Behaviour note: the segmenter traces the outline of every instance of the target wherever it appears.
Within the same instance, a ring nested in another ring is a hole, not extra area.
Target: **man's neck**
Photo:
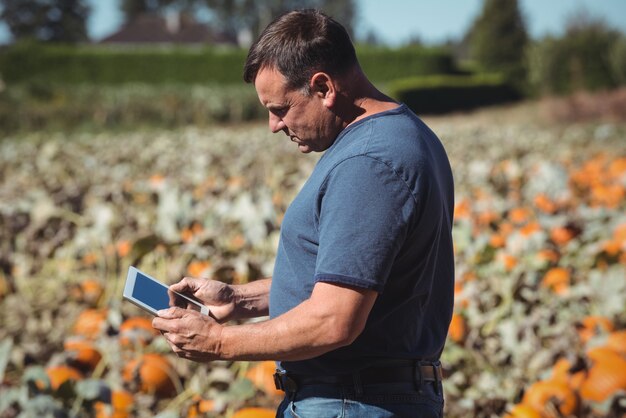
[[[344,128],[362,119],[372,115],[398,107],[398,103],[378,90],[366,77],[363,73],[360,68],[356,68],[346,76],[338,83],[339,89],[339,93],[335,111],[337,115],[343,122]]]

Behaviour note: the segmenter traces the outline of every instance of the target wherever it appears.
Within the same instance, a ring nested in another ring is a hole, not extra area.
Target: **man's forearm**
[[[228,360],[301,360],[315,357],[350,343],[360,334],[376,297],[374,291],[357,291],[324,284],[318,284],[311,297],[293,309],[274,319],[262,322],[232,326],[223,326],[219,332],[216,357]]]
[[[220,334],[218,358],[226,360],[244,360],[248,361],[265,360],[301,360],[316,357],[341,345],[335,340],[326,341],[330,333],[322,333],[322,321],[317,318],[303,316],[294,312],[289,312],[282,316],[268,321],[223,327]]]
[[[319,282],[315,285],[311,297],[278,317],[266,321],[239,325],[224,325],[211,318],[195,312],[176,307],[160,311],[153,321],[153,326],[161,331],[176,354],[195,361],[230,360],[301,360],[315,357],[334,349],[351,343],[362,332],[377,295],[374,291]],[[243,313],[253,316],[266,312],[270,280],[266,280],[238,287],[241,309]]]
[[[268,278],[254,281],[243,285],[232,285],[233,294],[235,306],[234,317],[238,319],[244,319],[265,316],[269,315],[269,292],[272,279]]]

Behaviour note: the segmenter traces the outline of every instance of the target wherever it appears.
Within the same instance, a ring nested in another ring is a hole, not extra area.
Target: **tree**
[[[622,45],[623,51],[620,65],[619,47],[623,35],[608,26],[604,20],[595,18],[583,11],[568,20],[565,34],[560,38],[547,37],[535,43],[530,50],[530,82],[540,93],[561,94],[567,94],[582,90],[594,90],[614,88],[623,82],[624,66],[626,62],[626,44]]]
[[[355,0],[198,0],[198,4],[204,4],[209,10],[213,18],[211,22],[225,33],[236,36],[246,32],[250,34],[253,39],[257,38],[260,33],[274,18],[287,11],[306,8],[318,8],[341,22],[349,33],[353,34],[353,23],[355,15]]]
[[[528,42],[528,37],[524,21],[519,8],[517,0],[485,0],[481,14],[472,25],[469,34],[470,55],[481,69],[488,71],[501,72],[511,81],[522,84],[525,79],[526,68],[525,61],[525,52]]]
[[[145,13],[156,11],[152,3],[157,3],[144,0],[123,0],[121,5],[121,9],[124,16],[124,20],[127,22],[134,20],[138,16]]]
[[[15,40],[22,40],[26,39],[55,42],[80,42],[88,40],[86,21],[90,10],[85,0],[3,0],[3,8],[0,14],[0,19],[6,23]]]
[[[168,7],[175,7],[181,9],[186,9],[192,6],[198,0],[122,0],[121,8],[127,22],[131,21],[140,15],[148,13],[155,13],[160,14]]]
[[[127,21],[134,19],[138,15],[146,13],[162,13],[169,8],[181,11],[185,11],[191,14],[210,16],[210,22],[213,29],[222,33],[228,37],[239,39],[242,46],[248,46],[272,20],[282,13],[292,10],[307,8],[317,8],[332,16],[344,25],[349,34],[353,34],[353,23],[356,9],[354,0],[123,0],[122,9]]]
[[[312,3],[318,3],[311,6],[314,7],[319,8],[342,24],[350,35],[352,38],[354,35],[354,26],[356,14],[356,5],[354,0],[319,0]]]

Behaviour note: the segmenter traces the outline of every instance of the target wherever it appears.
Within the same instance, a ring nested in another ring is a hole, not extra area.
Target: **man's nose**
[[[284,122],[281,118],[276,115],[275,115],[270,112],[269,117],[269,126],[270,130],[274,133],[285,130],[286,126]]]

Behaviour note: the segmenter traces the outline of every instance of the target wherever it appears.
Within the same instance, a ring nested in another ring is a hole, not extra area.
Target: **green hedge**
[[[222,49],[207,47],[196,48],[116,47],[97,45],[78,46],[29,44],[9,47],[0,51],[0,75],[7,84],[34,82],[64,84],[113,84],[134,83],[163,84],[177,83],[188,84],[231,84],[242,83],[242,71],[247,51],[240,49]],[[364,70],[373,81],[386,81],[409,76],[441,73],[446,74],[455,72],[454,63],[450,54],[443,50],[420,48],[389,49],[358,48],[358,54]]]
[[[455,74],[459,73],[452,55],[444,49],[436,48],[409,47],[397,49],[362,47],[357,49],[358,60],[370,80],[377,82],[385,82],[407,77],[440,74]]]
[[[103,86],[95,85],[79,85],[75,86],[32,83],[12,86],[0,92],[0,136],[15,132],[54,130],[52,131],[123,129],[150,128],[173,128],[190,125],[202,127],[220,123],[239,123],[267,118],[267,110],[260,105],[254,87],[241,83],[237,85],[186,85],[182,84],[166,85],[132,84]]]
[[[418,114],[440,114],[455,111],[465,111],[484,106],[500,104],[517,100],[522,97],[516,89],[506,82],[502,76],[493,74],[484,74],[469,76],[438,76],[416,77],[398,80],[389,84],[387,89],[389,94],[396,99],[403,102]]]
[[[180,83],[188,84],[211,83],[240,83],[242,79],[241,71],[245,57],[245,51],[236,49],[224,50],[208,48],[163,49],[151,48],[112,48],[101,46],[93,46],[85,47],[28,45],[9,48],[0,53],[0,71],[6,83],[36,82],[72,84],[105,84],[140,83],[157,84]]]

